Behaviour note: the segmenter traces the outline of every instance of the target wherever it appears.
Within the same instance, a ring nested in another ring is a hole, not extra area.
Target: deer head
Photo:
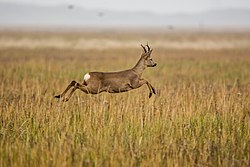
[[[151,54],[153,50],[150,48],[148,44],[146,45],[147,49],[141,44],[142,49],[143,47],[144,54],[143,52],[141,57],[144,59],[144,65],[147,67],[155,67],[157,65],[153,60],[151,57]]]

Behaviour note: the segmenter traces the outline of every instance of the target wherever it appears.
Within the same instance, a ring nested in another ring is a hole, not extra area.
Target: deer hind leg
[[[60,98],[64,97],[67,92],[71,87],[76,86],[74,85],[78,82],[74,81],[71,81],[71,82],[63,92],[64,93],[54,96],[56,98]]]
[[[71,97],[76,90],[79,89],[87,94],[89,93],[87,86],[84,85],[79,83],[76,83],[74,86],[74,87],[69,94],[67,98],[65,98],[61,101],[66,102],[71,98]]]

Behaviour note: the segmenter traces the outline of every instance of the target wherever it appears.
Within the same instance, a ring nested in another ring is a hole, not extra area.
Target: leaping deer
[[[157,64],[152,60],[151,56],[152,50],[147,43],[146,47],[142,45],[140,46],[142,47],[144,52],[142,53],[140,58],[139,60],[133,68],[127,70],[116,72],[90,72],[84,75],[84,80],[82,84],[78,83],[75,81],[71,81],[71,82],[67,87],[62,94],[55,96],[55,98],[62,98],[62,101],[68,101],[72,95],[75,91],[75,90],[79,89],[85,93],[88,94],[97,94],[102,92],[117,93],[125,92],[134,89],[138,88],[145,84],[147,85],[150,92],[149,93],[149,99],[152,95],[152,93],[156,94],[155,89],[148,81],[142,78],[141,79],[142,74],[146,67],[155,67]],[[68,90],[73,87],[73,88],[66,99],[64,97]]]

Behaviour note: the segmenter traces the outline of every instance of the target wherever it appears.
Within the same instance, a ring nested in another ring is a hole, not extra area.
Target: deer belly
[[[120,86],[122,85],[118,86],[108,86],[107,88],[107,92],[112,93],[119,93],[128,91],[132,89],[129,85],[130,84],[125,84],[127,85],[124,85]]]

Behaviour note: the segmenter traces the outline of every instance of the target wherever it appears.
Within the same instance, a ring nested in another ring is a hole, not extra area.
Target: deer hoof
[[[55,96],[53,97],[55,98],[61,98],[61,95],[57,95]]]
[[[152,95],[152,94],[150,91],[149,96],[150,99]]]

